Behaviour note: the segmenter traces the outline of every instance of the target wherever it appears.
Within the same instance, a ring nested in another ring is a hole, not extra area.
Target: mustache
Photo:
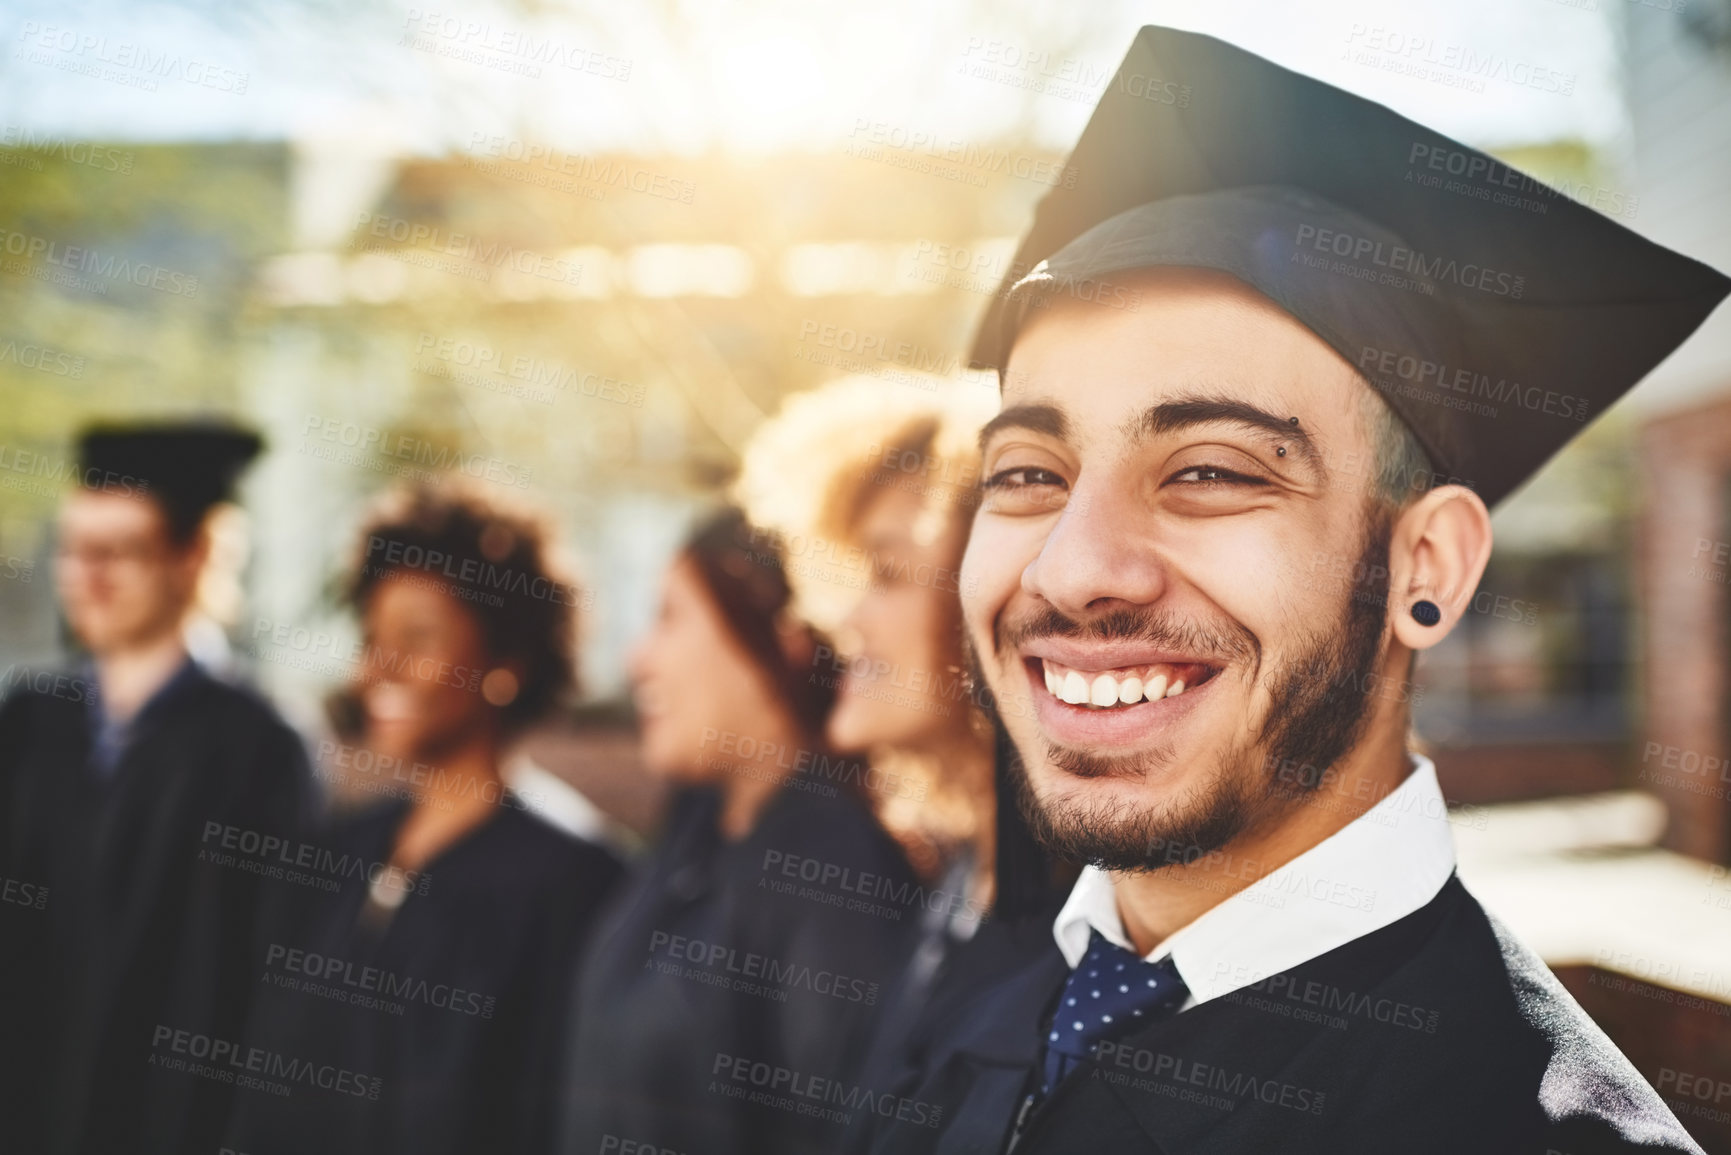
[[[1216,628],[1183,619],[1169,611],[1122,607],[1080,620],[1047,605],[1031,613],[1013,618],[1001,617],[994,629],[994,644],[1000,653],[1041,638],[1059,638],[1095,641],[1137,641],[1223,665],[1240,660],[1260,660],[1261,646],[1255,635],[1233,622]]]

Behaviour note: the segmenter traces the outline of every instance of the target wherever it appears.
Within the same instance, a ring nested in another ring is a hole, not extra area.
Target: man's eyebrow
[[[1225,422],[1259,430],[1293,447],[1308,464],[1321,471],[1324,467],[1321,456],[1308,432],[1293,422],[1291,417],[1278,415],[1246,401],[1227,397],[1192,395],[1161,403],[1148,409],[1133,424],[1132,435],[1139,438],[1180,431],[1200,425]]]
[[[1063,441],[1068,435],[1069,428],[1068,422],[1062,410],[1056,406],[1048,404],[1026,404],[1011,407],[1000,412],[983,426],[979,435],[979,446],[982,452],[992,437],[1000,431],[1009,428],[1021,428],[1044,434]]]

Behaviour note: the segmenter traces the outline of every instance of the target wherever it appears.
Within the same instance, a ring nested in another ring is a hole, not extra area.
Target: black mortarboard
[[[1359,369],[1419,437],[1439,480],[1459,480],[1494,506],[1693,332],[1731,288],[1719,271],[1666,249],[1499,162],[1369,100],[1299,74],[1212,37],[1158,27],[1142,28],[1072,153],[1063,180],[1046,195],[975,340],[974,365],[1002,369],[1016,327],[1030,306],[1062,293],[1116,308],[1136,304],[1110,274],[1159,265],[1197,266],[1229,272],[1277,302]]]
[[[253,431],[221,422],[204,421],[100,426],[85,430],[78,439],[81,478],[87,486],[145,492],[156,500],[167,515],[172,533],[179,539],[191,535],[214,505],[230,499],[240,474],[264,447],[263,439]]]

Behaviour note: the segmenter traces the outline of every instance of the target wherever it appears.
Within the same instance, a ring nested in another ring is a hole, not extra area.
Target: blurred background
[[[532,742],[533,755],[629,827],[652,822],[657,798],[634,768],[623,655],[653,613],[659,572],[693,516],[720,495],[752,430],[789,394],[848,373],[907,383],[928,372],[995,391],[995,378],[965,368],[966,343],[1023,230],[1139,24],[1159,22],[1208,32],[1371,98],[1491,152],[1544,183],[1517,212],[1569,195],[1663,244],[1731,270],[1731,0],[1495,0],[1046,4],[945,0],[857,5],[769,0],[705,3],[242,3],[5,3],[0,14],[0,671],[65,659],[52,585],[53,512],[72,468],[71,436],[89,420],[224,412],[263,430],[270,445],[223,530],[225,569],[210,580],[208,647],[261,684],[312,735],[322,693],[348,676],[354,629],[328,591],[364,502],[393,481],[454,468],[553,509],[586,580],[582,701]],[[1440,766],[1468,884],[1534,944],[1709,1149],[1731,1152],[1731,606],[1731,313],[1725,310],[1497,513],[1498,550],[1464,627],[1420,661],[1416,727]]]

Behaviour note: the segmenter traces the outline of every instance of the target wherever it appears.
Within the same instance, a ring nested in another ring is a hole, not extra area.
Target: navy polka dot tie
[[[1047,1036],[1041,1097],[1047,1094],[1102,1040],[1134,1030],[1176,1012],[1190,993],[1169,956],[1152,964],[1092,931],[1088,951],[1072,973],[1061,996]]]

